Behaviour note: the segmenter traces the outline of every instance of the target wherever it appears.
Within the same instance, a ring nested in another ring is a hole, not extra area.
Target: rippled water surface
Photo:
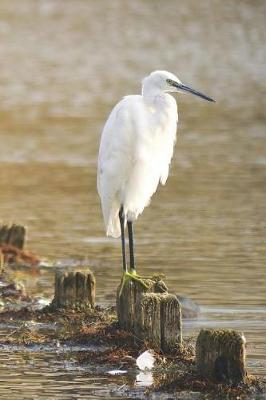
[[[141,78],[154,69],[167,69],[178,75],[183,81],[216,98],[217,103],[213,105],[190,96],[178,96],[179,111],[178,140],[167,186],[161,187],[136,225],[136,257],[139,271],[144,274],[163,272],[171,289],[196,301],[202,306],[202,316],[196,321],[188,321],[185,325],[186,333],[195,332],[202,326],[233,327],[244,331],[248,341],[248,364],[251,372],[266,375],[265,316],[266,213],[265,52],[265,2],[260,0],[236,2],[218,0],[210,1],[134,1],[30,0],[2,0],[0,4],[0,197],[0,218],[5,221],[16,221],[27,225],[29,230],[28,247],[49,260],[61,261],[62,266],[72,264],[74,260],[79,260],[94,269],[97,279],[97,301],[103,304],[114,304],[114,291],[121,273],[120,242],[105,237],[96,189],[96,167],[99,136],[105,120],[114,104],[125,94],[139,93]],[[105,390],[117,384],[113,380],[70,369],[63,361],[58,364],[53,353],[30,353],[16,352],[12,355],[5,348],[1,352],[0,398],[9,398],[11,386],[15,397],[23,385],[25,398],[48,398],[53,391],[61,398],[89,398],[104,397]],[[16,270],[17,277],[23,280],[31,292],[51,297],[53,292],[53,271],[44,267],[39,274],[32,275]],[[46,385],[48,392],[37,395]]]

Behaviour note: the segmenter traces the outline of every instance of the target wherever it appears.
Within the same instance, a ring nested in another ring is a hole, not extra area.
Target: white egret
[[[98,162],[97,187],[101,202],[102,211],[107,235],[117,238],[121,235],[124,278],[142,280],[137,274],[134,258],[133,233],[133,223],[143,211],[150,201],[151,197],[155,192],[159,183],[164,185],[167,179],[175,142],[178,117],[176,101],[169,93],[177,92],[194,94],[208,101],[214,101],[213,99],[185,85],[174,75],[166,71],[155,71],[143,79],[142,86],[142,94],[126,96],[114,107],[104,127],[101,138]],[[128,228],[129,248],[129,270],[126,258],[125,230],[126,224]]]

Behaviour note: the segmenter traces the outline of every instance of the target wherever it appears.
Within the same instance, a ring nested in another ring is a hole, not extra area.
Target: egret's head
[[[216,101],[200,92],[195,90],[188,86],[183,84],[175,75],[169,72],[165,71],[154,71],[148,76],[143,79],[143,93],[151,92],[149,93],[156,92],[168,92],[172,93],[176,92],[185,93],[190,93],[200,97],[208,101],[214,102]]]

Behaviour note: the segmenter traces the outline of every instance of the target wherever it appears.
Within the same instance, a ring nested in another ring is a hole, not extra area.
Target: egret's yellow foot
[[[127,281],[131,280],[139,282],[144,288],[148,289],[150,287],[145,283],[144,279],[146,279],[137,274],[135,270],[130,270],[128,271],[123,273],[122,279],[121,286],[119,293],[119,297],[121,296],[123,289],[124,286]]]

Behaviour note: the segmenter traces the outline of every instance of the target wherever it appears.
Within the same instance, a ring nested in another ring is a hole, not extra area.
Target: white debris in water
[[[143,371],[147,370],[151,370],[153,368],[155,361],[154,353],[152,350],[148,350],[144,352],[136,359],[136,363],[139,369]]]
[[[127,373],[127,371],[125,370],[112,370],[107,372],[109,373],[107,374],[114,375],[118,375]]]
[[[51,268],[55,266],[55,263],[56,262],[52,261],[45,259],[41,259],[40,264],[39,262],[39,267],[42,268]]]
[[[136,382],[137,386],[145,386],[145,387],[149,386],[153,384],[153,377],[152,372],[151,372],[147,370],[145,372],[141,371],[136,377]]]
[[[38,306],[39,305],[44,307],[47,306],[51,303],[52,299],[50,298],[39,297],[41,298],[37,299]]]

